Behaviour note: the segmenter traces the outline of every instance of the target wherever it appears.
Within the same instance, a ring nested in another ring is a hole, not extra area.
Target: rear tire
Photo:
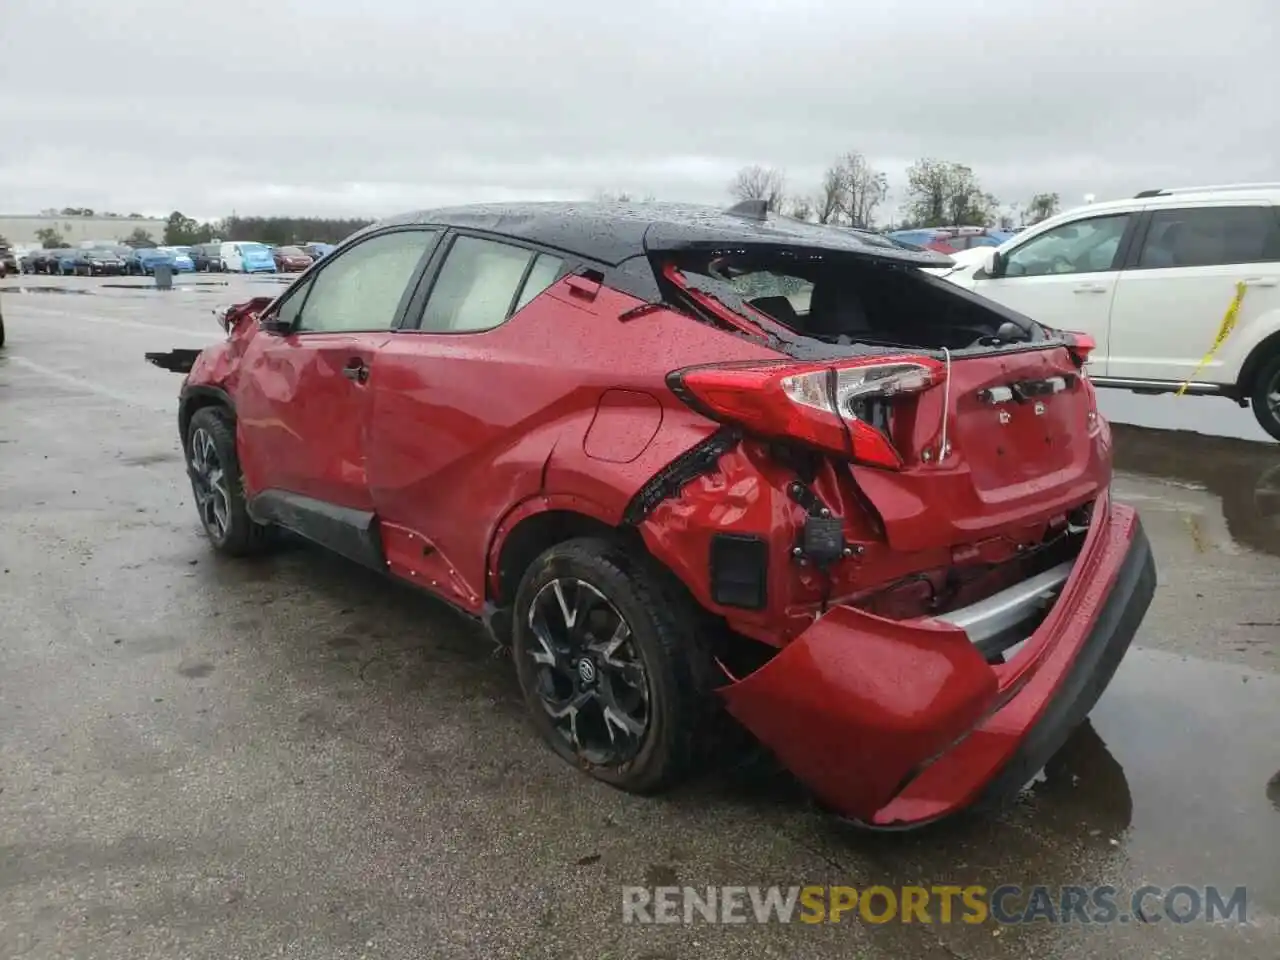
[[[270,542],[274,528],[253,521],[248,512],[231,419],[225,408],[213,406],[200,409],[191,418],[185,440],[186,463],[199,515],[206,534],[216,550],[231,556],[245,556],[261,552]]]
[[[606,539],[583,538],[560,543],[543,552],[524,574],[515,597],[512,650],[518,678],[534,727],[560,757],[602,781],[629,792],[644,794],[662,791],[686,776],[698,752],[698,736],[708,731],[703,719],[713,707],[710,691],[710,658],[699,640],[697,605],[650,560]]]
[[[1254,413],[1259,423],[1266,432],[1276,440],[1280,440],[1280,352],[1263,362],[1255,379],[1251,400]]]

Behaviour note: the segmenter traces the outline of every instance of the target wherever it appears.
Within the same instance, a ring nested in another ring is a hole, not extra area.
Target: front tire
[[[248,513],[236,448],[234,430],[228,412],[220,407],[204,407],[192,415],[185,442],[187,466],[199,515],[206,534],[217,551],[233,556],[244,556],[259,552],[268,544],[272,528],[255,522]]]
[[[535,728],[558,755],[598,779],[631,793],[654,794],[686,776],[697,753],[697,736],[708,728],[702,721],[710,707],[709,658],[699,640],[696,605],[650,559],[604,539],[575,539],[550,547],[525,572],[515,598],[512,650],[517,676]]]
[[[1255,380],[1251,399],[1254,413],[1259,423],[1266,432],[1275,439],[1280,440],[1280,353],[1277,353],[1263,364]]]

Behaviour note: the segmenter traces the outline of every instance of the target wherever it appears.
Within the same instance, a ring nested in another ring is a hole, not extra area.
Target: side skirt
[[[256,522],[276,524],[320,545],[367,567],[385,573],[386,563],[376,518],[374,512],[355,510],[287,491],[267,490],[255,496],[248,505],[249,514]]]

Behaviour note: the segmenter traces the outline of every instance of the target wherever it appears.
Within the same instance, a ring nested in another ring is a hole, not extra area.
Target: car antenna
[[[759,221],[766,221],[768,211],[768,201],[764,199],[749,199],[738,202],[725,211],[729,214]]]

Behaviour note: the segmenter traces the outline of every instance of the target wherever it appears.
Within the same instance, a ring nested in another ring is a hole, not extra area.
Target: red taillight
[[[944,365],[927,357],[903,356],[866,358],[821,364],[789,361],[718,364],[689,368],[673,373],[669,379],[673,390],[690,404],[717,419],[734,422],[755,435],[794,439],[870,465],[900,468],[903,460],[882,431],[859,418],[854,409],[867,401],[884,401],[902,395],[919,393],[943,381]]]
[[[1077,332],[1064,331],[1063,335],[1068,345],[1068,350],[1077,365],[1082,367],[1088,361],[1092,351],[1096,349],[1096,339],[1089,334]]]

